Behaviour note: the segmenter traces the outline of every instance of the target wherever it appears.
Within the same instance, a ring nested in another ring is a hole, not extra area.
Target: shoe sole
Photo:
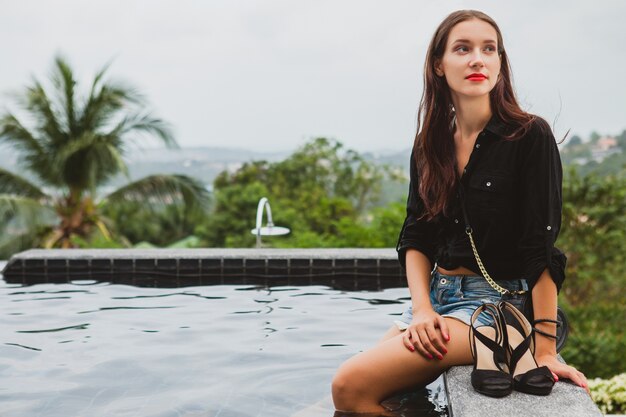
[[[514,382],[513,389],[519,392],[520,392],[533,395],[543,396],[547,396],[551,393],[552,389],[552,386],[548,389],[534,389],[531,387],[521,384],[521,385]]]
[[[512,390],[502,391],[487,391],[474,387],[474,390],[479,393],[488,396],[496,398],[499,398],[504,397],[510,394],[511,394]]]

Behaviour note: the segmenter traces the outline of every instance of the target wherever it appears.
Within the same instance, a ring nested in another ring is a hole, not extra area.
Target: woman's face
[[[479,19],[470,19],[457,24],[450,32],[445,50],[441,59],[435,62],[435,71],[438,76],[444,76],[451,91],[452,96],[458,98],[462,96],[474,97],[486,95],[492,90],[498,80],[501,64],[500,57],[498,53],[497,36],[496,30],[488,23]],[[483,77],[469,77],[473,74],[482,74]]]

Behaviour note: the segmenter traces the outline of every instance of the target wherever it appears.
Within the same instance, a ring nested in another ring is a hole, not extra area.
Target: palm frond
[[[51,78],[58,94],[58,102],[63,110],[63,116],[65,116],[65,122],[69,138],[76,134],[75,133],[77,129],[75,106],[75,88],[76,82],[71,68],[64,58],[58,55],[55,59],[54,71]]]
[[[109,241],[112,240],[112,236],[110,231],[107,227],[104,221],[98,219],[95,223],[96,226],[101,233],[105,239]]]
[[[39,157],[45,152],[40,143],[29,129],[24,126],[13,113],[6,113],[0,120],[0,141],[9,145],[16,150],[24,155],[24,157]]]
[[[59,179],[58,171],[52,161],[54,153],[47,148],[41,139],[36,136],[26,127],[12,113],[6,113],[0,120],[0,142],[5,143],[18,152],[18,158],[23,163],[23,167],[35,173],[43,184],[48,184],[57,186],[61,185]]]
[[[38,200],[46,198],[50,198],[50,196],[46,195],[41,189],[26,179],[20,176],[2,168],[0,168],[0,194],[9,194],[26,197]]]
[[[35,79],[32,86],[27,87],[25,99],[22,100],[23,106],[35,120],[37,129],[41,134],[41,138],[48,146],[67,141],[69,135],[60,122],[63,118],[60,110],[55,108],[41,83]]]
[[[169,205],[176,205],[181,206],[188,212],[199,210],[206,211],[208,208],[210,200],[210,194],[201,182],[193,178],[182,175],[152,175],[131,183],[115,191],[103,198],[101,205],[114,204],[128,202],[139,203],[146,209],[155,211],[163,208]]]
[[[52,226],[57,220],[57,216],[53,208],[38,201],[32,198],[12,195],[0,194],[0,236],[4,237],[27,232],[34,229],[39,229]]]
[[[64,183],[75,189],[87,189],[94,190],[121,171],[128,178],[128,168],[120,151],[119,138],[99,135],[88,132],[64,146],[54,155],[54,165],[63,172]]]
[[[131,104],[141,105],[144,101],[143,96],[135,89],[120,82],[110,82],[104,85],[100,85],[102,79],[103,73],[98,73],[92,85],[91,91],[78,122],[80,126],[96,131],[98,129],[108,125],[117,114],[117,112]]]
[[[150,114],[133,114],[125,117],[106,135],[113,137],[123,137],[134,132],[151,134],[159,137],[165,146],[171,149],[179,147],[173,136],[170,125],[161,119],[152,117]]]

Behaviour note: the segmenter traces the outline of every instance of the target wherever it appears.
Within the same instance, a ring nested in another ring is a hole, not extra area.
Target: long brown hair
[[[453,27],[461,22],[476,18],[488,23],[496,30],[498,51],[501,62],[500,76],[490,93],[490,104],[492,112],[510,128],[512,133],[503,139],[514,140],[527,132],[536,117],[520,109],[512,86],[510,67],[500,30],[494,20],[484,13],[474,10],[460,10],[452,13],[445,18],[435,32],[428,48],[424,68],[424,89],[421,97],[418,114],[418,123],[414,146],[416,163],[420,174],[419,194],[424,202],[425,216],[429,220],[441,213],[447,214],[449,203],[455,192],[457,173],[455,165],[456,157],[453,134],[450,127],[454,117],[453,105],[448,85],[444,77],[438,77],[434,70],[435,61],[442,58],[446,47],[449,35]]]

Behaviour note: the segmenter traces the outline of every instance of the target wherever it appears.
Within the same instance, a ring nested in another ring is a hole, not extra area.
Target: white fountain
[[[256,217],[256,227],[250,231],[252,234],[256,235],[256,247],[261,248],[261,236],[272,236],[285,235],[290,233],[290,229],[285,227],[276,226],[273,224],[271,210],[268,198],[264,197],[259,200]],[[263,210],[265,210],[267,214],[267,222],[266,226],[262,227]]]

